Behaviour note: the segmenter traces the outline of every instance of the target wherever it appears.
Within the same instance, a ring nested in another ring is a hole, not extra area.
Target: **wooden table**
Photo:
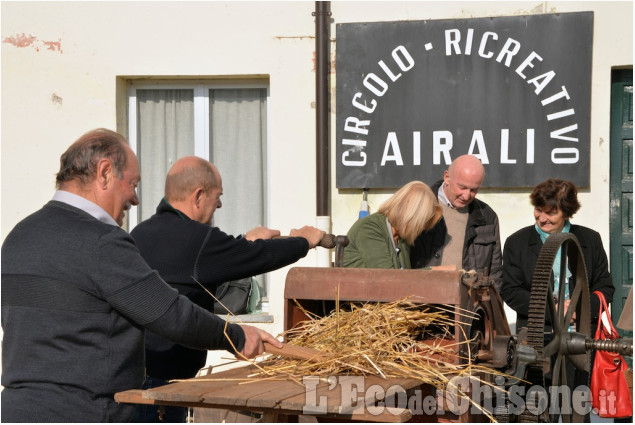
[[[412,419],[412,413],[407,409],[387,409],[381,405],[377,406],[377,402],[385,399],[396,400],[405,396],[408,391],[421,385],[421,381],[409,378],[384,379],[376,376],[363,377],[362,388],[354,385],[360,383],[360,377],[342,376],[330,376],[330,383],[325,379],[320,382],[317,378],[309,378],[306,384],[289,379],[265,380],[261,377],[250,377],[259,370],[256,366],[250,365],[204,376],[190,379],[147,390],[129,390],[115,394],[115,401],[125,403],[216,408],[240,411],[260,412],[264,414],[264,422],[276,422],[279,415],[288,415],[287,420],[291,421],[294,417],[305,414],[326,418],[380,422],[404,422]],[[389,406],[397,404],[390,400]]]

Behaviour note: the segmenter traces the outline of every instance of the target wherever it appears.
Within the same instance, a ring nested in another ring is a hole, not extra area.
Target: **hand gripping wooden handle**
[[[267,342],[264,342],[265,351],[268,353],[290,358],[302,360],[321,361],[324,359],[324,354],[320,351],[307,347],[292,345],[284,343],[282,348],[278,348]]]

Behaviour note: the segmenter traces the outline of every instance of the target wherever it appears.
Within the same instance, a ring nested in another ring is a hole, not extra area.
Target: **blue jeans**
[[[142,404],[135,405],[136,406],[132,421],[136,423],[156,423],[160,422],[169,423],[185,423],[186,421],[188,408],[177,406],[162,406]],[[146,390],[152,388],[167,385],[169,381],[148,376],[146,376],[142,389]]]

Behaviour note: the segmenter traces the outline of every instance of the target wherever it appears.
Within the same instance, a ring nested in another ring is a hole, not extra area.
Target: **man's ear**
[[[200,207],[200,203],[202,198],[205,193],[205,192],[202,187],[201,189],[199,186],[194,192],[194,203],[196,208],[198,208]]]
[[[106,190],[110,181],[113,176],[114,170],[112,163],[109,159],[103,158],[98,162],[97,167],[97,180],[101,188]]]

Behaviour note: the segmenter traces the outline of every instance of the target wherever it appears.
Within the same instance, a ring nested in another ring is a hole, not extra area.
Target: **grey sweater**
[[[81,210],[60,202],[51,201],[40,210],[19,223],[7,237],[2,247],[2,325],[4,333],[2,345],[2,422],[68,422],[129,421],[134,406],[114,403],[114,392],[140,387],[144,377],[144,328],[184,345],[200,349],[233,349],[224,334],[225,322],[190,302],[165,283],[142,259],[131,237],[123,229],[100,222]],[[238,351],[244,346],[244,334],[238,325],[228,325],[226,332]]]

